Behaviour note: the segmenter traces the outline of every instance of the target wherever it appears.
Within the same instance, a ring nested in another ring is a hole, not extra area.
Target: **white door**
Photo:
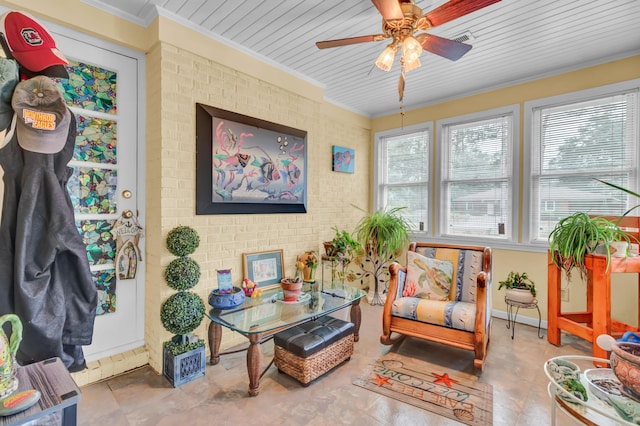
[[[118,279],[115,259],[117,248],[112,229],[115,222],[124,213],[131,212],[139,218],[140,225],[144,227],[141,202],[144,198],[144,170],[138,157],[138,148],[142,146],[144,121],[142,114],[143,94],[141,84],[144,67],[144,56],[53,24],[45,24],[53,34],[59,48],[70,62],[68,68],[70,79],[57,79],[58,86],[63,90],[68,104],[76,116],[78,130],[73,160],[69,165],[74,171],[67,186],[74,206],[76,222],[86,244],[89,261],[98,290],[99,299],[92,344],[83,349],[88,360],[94,360],[141,346],[144,342],[144,259],[138,259],[135,279]],[[144,254],[144,236],[138,241],[139,253]]]

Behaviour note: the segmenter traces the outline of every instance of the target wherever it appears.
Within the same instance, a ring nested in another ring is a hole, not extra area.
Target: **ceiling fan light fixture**
[[[377,59],[375,65],[380,69],[386,72],[390,70],[393,64],[398,47],[396,43],[392,43],[387,46]]]
[[[403,71],[408,72],[415,69],[420,67],[421,65],[419,58],[414,59],[416,60],[411,61],[407,61],[403,59]]]
[[[403,38],[402,44],[403,56],[408,64],[418,59],[422,52],[422,46],[412,35],[408,35]]]

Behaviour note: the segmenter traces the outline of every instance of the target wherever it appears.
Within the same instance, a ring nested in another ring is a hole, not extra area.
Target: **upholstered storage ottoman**
[[[307,322],[278,333],[274,337],[274,361],[279,371],[288,374],[306,386],[312,381],[351,357],[354,347],[354,324],[331,317],[325,316],[313,321]]]

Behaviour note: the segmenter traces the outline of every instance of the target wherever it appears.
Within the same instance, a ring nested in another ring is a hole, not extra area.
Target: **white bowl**
[[[585,378],[588,383],[591,393],[598,398],[608,403],[610,395],[622,396],[623,394],[621,390],[622,385],[615,375],[611,368],[597,368],[593,369],[589,369],[584,371]]]

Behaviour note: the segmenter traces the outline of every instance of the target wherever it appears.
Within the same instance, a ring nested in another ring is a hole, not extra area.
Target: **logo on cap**
[[[31,124],[31,127],[35,129],[48,130],[56,130],[56,118],[55,114],[37,111],[30,110],[25,108],[23,111],[23,119],[26,124]]]
[[[25,41],[30,45],[34,46],[38,46],[43,44],[43,41],[39,34],[35,29],[31,28],[24,28],[21,30],[21,34]]]

